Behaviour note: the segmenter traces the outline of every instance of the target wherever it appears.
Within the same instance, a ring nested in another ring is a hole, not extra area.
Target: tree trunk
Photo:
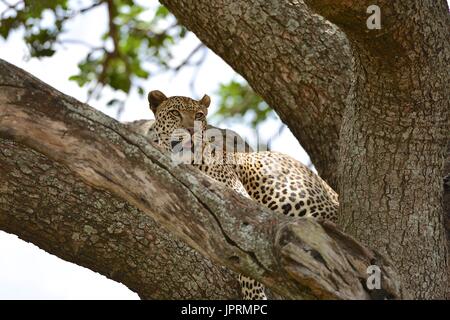
[[[222,266],[257,279],[283,298],[369,299],[374,298],[403,298],[407,296],[391,263],[376,252],[363,247],[328,223],[321,224],[306,218],[295,220],[276,214],[213,180],[191,166],[178,165],[141,135],[135,134],[114,120],[73,99],[58,92],[14,66],[0,60],[0,187],[0,228],[14,233],[63,258],[88,267],[128,286],[144,298],[235,298],[237,292],[233,274]],[[368,266],[375,263],[383,269],[381,290],[372,290],[365,286]]]
[[[444,168],[444,211],[445,219],[444,217],[445,224],[445,228],[447,232],[447,250],[450,250],[450,139],[447,145],[447,150],[445,163]],[[447,299],[450,299],[450,280],[448,280]],[[449,266],[449,270],[448,274],[450,278],[450,263]]]
[[[381,12],[381,30],[368,30],[366,9],[371,5],[371,1],[349,1],[338,3],[310,0],[311,5],[319,12],[342,28],[349,37],[356,60],[356,81],[349,100],[353,102],[345,111],[341,130],[339,175],[340,205],[339,223],[344,230],[371,247],[376,247],[392,259],[401,272],[404,285],[412,292],[415,298],[445,298],[448,285],[447,246],[443,220],[442,194],[443,161],[449,136],[449,109],[450,75],[448,67],[450,62],[450,27],[448,9],[445,1],[410,1],[406,2],[378,1]]]

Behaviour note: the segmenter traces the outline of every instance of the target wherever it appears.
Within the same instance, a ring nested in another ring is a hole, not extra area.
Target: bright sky
[[[137,295],[124,286],[88,269],[64,261],[53,255],[47,253],[33,245],[25,242],[12,235],[0,231],[0,299],[138,299]],[[87,90],[68,80],[69,76],[77,73],[77,63],[86,55],[87,49],[82,46],[72,45],[65,50],[58,51],[53,57],[40,60],[34,59],[26,61],[27,49],[22,40],[22,33],[16,32],[5,42],[0,39],[0,58],[20,67],[59,90],[82,101],[87,100]],[[210,52],[197,77],[196,90],[200,96],[206,93],[212,97],[211,112],[216,108],[217,98],[214,93],[221,82],[226,82],[237,75],[222,59]],[[103,7],[97,9],[71,22],[66,26],[69,31],[63,38],[79,39],[95,45],[106,27],[106,12]],[[151,77],[146,83],[146,90],[158,89],[169,95],[180,95],[193,96],[189,87],[192,70],[181,70],[177,76],[167,74]],[[127,121],[153,118],[146,100],[134,92],[128,96],[125,111],[120,120]],[[289,130],[284,130],[281,136],[272,142],[272,148],[291,155],[304,163],[308,163],[308,157]],[[196,36],[191,36],[177,46],[175,59],[180,63],[198,43]],[[115,111],[104,106],[112,98],[111,92],[104,90],[102,99],[89,101],[92,106],[115,118]],[[241,125],[236,125],[230,128],[251,139],[255,131]],[[261,131],[268,137],[277,127],[279,122],[271,121]],[[0,3],[0,12],[4,9]]]

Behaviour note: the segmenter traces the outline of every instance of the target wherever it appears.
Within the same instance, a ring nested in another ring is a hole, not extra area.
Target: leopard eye
[[[181,118],[181,115],[179,111],[177,110],[170,110],[169,112],[169,116],[170,115],[174,117],[178,117]]]
[[[203,120],[205,116],[203,112],[197,112],[195,115],[195,120]]]

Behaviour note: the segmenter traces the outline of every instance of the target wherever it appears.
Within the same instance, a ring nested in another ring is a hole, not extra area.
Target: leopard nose
[[[191,136],[194,134],[194,128],[193,127],[190,127],[186,128]]]

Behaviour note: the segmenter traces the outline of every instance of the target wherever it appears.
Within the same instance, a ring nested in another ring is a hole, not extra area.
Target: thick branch
[[[61,198],[62,206],[53,206],[38,198],[33,201],[33,210],[19,210],[27,207],[20,197],[7,201],[10,190],[18,187],[27,190],[46,188],[41,185],[28,187],[32,181],[9,174],[1,190],[0,227],[14,232],[31,241],[38,239],[41,246],[61,256],[86,265],[137,290],[145,297],[155,297],[155,293],[138,286],[143,279],[150,283],[176,266],[169,262],[172,257],[164,257],[153,264],[147,260],[149,251],[155,248],[150,244],[158,234],[137,222],[155,221],[216,264],[254,277],[285,298],[311,298],[364,299],[378,296],[364,287],[367,266],[376,263],[383,271],[381,296],[398,298],[404,295],[398,282],[398,276],[389,263],[373,251],[364,248],[329,224],[322,226],[310,219],[293,220],[277,215],[216,182],[190,166],[178,165],[143,137],[126,130],[122,125],[87,106],[54,90],[16,67],[0,61],[0,136],[3,145],[1,162],[9,164],[11,172],[27,177],[34,168],[32,161],[38,159],[42,171],[62,172],[60,183],[74,185],[73,193],[64,195],[55,187],[54,194]],[[80,209],[94,207],[99,210],[89,209],[91,216],[87,217],[75,206],[58,214],[58,210],[65,209],[65,197],[70,200],[70,204],[85,205]],[[94,194],[94,198],[85,198],[76,191],[79,185],[89,186]],[[109,196],[112,203],[96,200],[96,192],[99,198]],[[196,277],[179,271],[179,278]],[[173,291],[182,283],[168,283]],[[11,156],[24,163],[7,162]],[[112,207],[113,214],[100,213]],[[204,287],[206,297],[212,288]],[[183,266],[184,262],[176,257],[176,262]],[[29,153],[35,153],[34,158],[27,158]],[[181,246],[181,255],[188,250]],[[229,279],[223,272],[222,281]],[[18,220],[24,225],[19,229]],[[208,274],[198,273],[199,278]],[[58,251],[55,245],[63,245]],[[159,265],[166,259],[169,263]],[[46,163],[50,168],[42,168]]]
[[[61,164],[17,142],[0,138],[0,229],[17,235],[24,240],[34,243],[41,248],[66,260],[88,268],[125,284],[142,298],[149,299],[210,299],[239,298],[236,276],[224,268],[218,267],[166,231],[149,216],[120,198],[104,190],[91,187]]]
[[[337,167],[339,131],[342,113],[344,109],[352,75],[352,61],[346,37],[341,31],[321,17],[312,13],[302,1],[277,1],[255,0],[244,1],[226,0],[201,0],[193,1],[171,0],[162,0],[180,22],[195,33],[208,47],[214,51],[247,80],[254,90],[264,98],[291,130],[311,157],[321,177],[336,189],[337,185],[336,167]]]

